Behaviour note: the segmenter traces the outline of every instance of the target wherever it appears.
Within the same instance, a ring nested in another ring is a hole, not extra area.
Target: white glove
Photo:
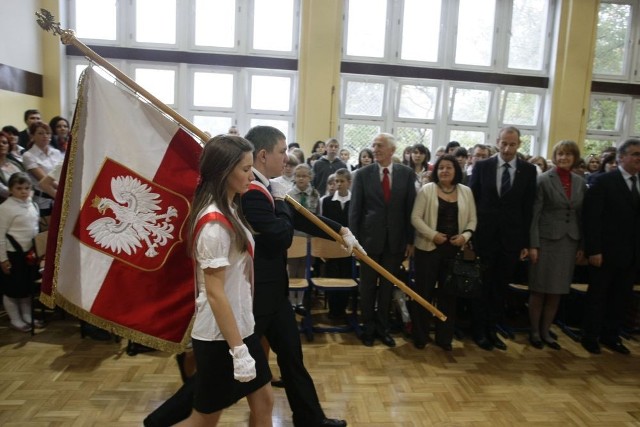
[[[362,254],[367,255],[363,248],[349,229],[347,229],[347,233],[342,235],[343,242],[343,246],[348,253],[352,254],[354,248],[359,250]]]
[[[292,189],[292,185],[289,183],[286,184],[278,181],[270,180],[271,192],[274,199],[284,199],[285,195]]]
[[[255,360],[251,356],[245,343],[241,345],[229,350],[230,355],[233,357],[234,373],[234,378],[241,382],[247,382],[253,380],[256,376]]]

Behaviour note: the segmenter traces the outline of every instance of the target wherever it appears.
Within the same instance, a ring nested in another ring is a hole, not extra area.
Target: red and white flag
[[[89,66],[81,80],[73,126],[74,138],[66,159],[49,235],[48,253],[46,263],[41,299],[48,305],[58,305],[82,319],[142,344],[169,351],[178,351],[189,341],[188,332],[194,312],[194,270],[186,248],[190,203],[198,178],[198,165],[201,146],[176,123],[151,105],[103,78]]]

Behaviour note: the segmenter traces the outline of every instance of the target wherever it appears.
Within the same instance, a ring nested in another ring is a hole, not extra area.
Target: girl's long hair
[[[196,188],[189,218],[189,228],[188,247],[191,255],[193,255],[196,236],[194,236],[196,224],[201,211],[214,202],[220,211],[230,222],[233,228],[233,238],[237,247],[241,252],[247,250],[249,246],[249,241],[243,229],[242,224],[250,230],[251,228],[242,214],[240,199],[240,195],[236,193],[230,205],[227,191],[228,177],[246,154],[253,152],[254,148],[252,144],[242,137],[230,135],[219,135],[206,142],[200,160],[200,179]],[[231,213],[232,204],[235,209],[238,217]]]

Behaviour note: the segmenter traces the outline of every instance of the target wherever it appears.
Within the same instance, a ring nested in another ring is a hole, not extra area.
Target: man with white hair
[[[374,138],[372,145],[375,162],[360,169],[354,177],[349,218],[350,228],[370,257],[391,273],[397,276],[403,260],[413,253],[413,229],[410,218],[416,193],[414,182],[415,178],[414,172],[406,166],[393,162],[393,157],[396,147],[394,135],[382,133]],[[360,268],[360,294],[362,318],[364,329],[361,339],[365,346],[372,346],[376,336],[388,347],[395,347],[395,342],[389,333],[389,313],[393,288],[392,284],[367,265],[362,264]]]

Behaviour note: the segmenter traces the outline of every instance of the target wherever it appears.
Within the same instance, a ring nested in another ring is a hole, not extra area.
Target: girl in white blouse
[[[21,171],[10,176],[8,183],[10,197],[0,205],[0,265],[2,272],[3,303],[10,320],[12,328],[22,332],[28,332],[32,330],[32,318],[31,295],[38,269],[38,265],[29,265],[26,254],[33,248],[33,242],[38,230],[39,211],[31,199],[31,181],[28,175]],[[41,321],[33,322],[36,327],[42,327]]]
[[[270,427],[273,398],[270,382],[271,376],[267,360],[259,339],[254,333],[253,300],[253,251],[254,243],[250,228],[241,213],[240,195],[247,191],[252,180],[253,145],[241,137],[229,135],[218,135],[205,145],[200,161],[200,181],[196,189],[190,217],[190,243],[196,263],[196,314],[191,336],[197,368],[193,409],[191,416],[177,425],[208,426],[217,425],[223,409],[246,396],[250,407],[250,425]]]

